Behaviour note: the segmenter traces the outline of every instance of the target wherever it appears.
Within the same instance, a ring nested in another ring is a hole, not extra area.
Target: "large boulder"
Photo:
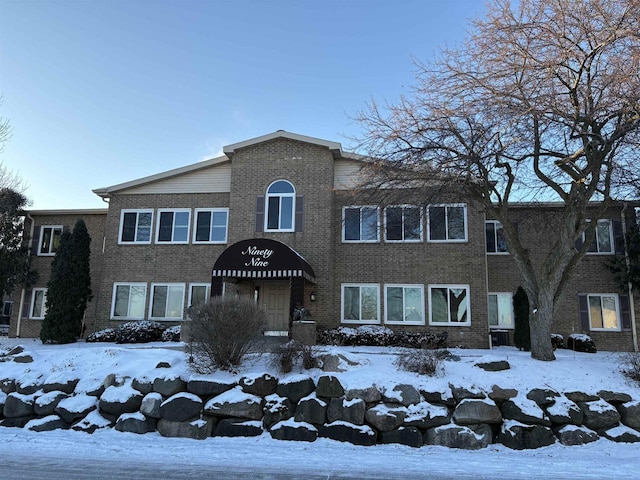
[[[45,393],[56,391],[61,391],[71,395],[80,379],[72,372],[63,371],[61,372],[57,372],[47,377],[44,381],[42,388]]]
[[[282,440],[303,441],[312,442],[316,440],[318,436],[318,429],[314,426],[305,422],[296,422],[292,419],[288,419],[277,423],[270,428],[270,435],[275,439]]]
[[[474,366],[486,371],[490,372],[494,372],[506,370],[510,369],[510,365],[508,361],[504,360],[495,360],[497,361],[482,362],[476,363]]]
[[[315,392],[301,399],[296,407],[294,418],[296,422],[307,422],[313,424],[324,424],[326,420],[327,403],[323,400],[319,399]]]
[[[158,419],[161,417],[160,408],[162,404],[163,400],[162,395],[156,392],[152,392],[145,395],[141,403],[140,410],[146,417]]]
[[[389,404],[381,403],[367,410],[365,414],[366,421],[380,432],[392,431],[402,425],[406,417],[407,413],[406,407],[398,404]]]
[[[360,399],[369,404],[376,403],[380,401],[382,397],[380,391],[374,386],[363,388],[356,388],[348,389],[345,394],[345,399],[348,400]]]
[[[407,413],[403,425],[407,427],[416,427],[424,430],[443,425],[449,424],[451,420],[451,414],[449,408],[443,405],[436,405],[425,402],[421,402],[407,407]]]
[[[535,388],[527,393],[526,398],[527,398],[535,402],[538,406],[543,407],[550,405],[554,403],[556,398],[560,396],[560,394],[550,389]]]
[[[454,397],[451,388],[451,384],[440,391],[425,390],[423,389],[419,391],[426,402],[439,405],[453,406],[458,402]]]
[[[427,430],[423,437],[423,444],[444,446],[452,448],[472,450],[484,448],[492,443],[493,433],[490,427],[485,424],[470,426],[464,426],[453,424],[447,424]]]
[[[19,378],[16,382],[16,389],[17,393],[25,395],[30,395],[36,392],[42,388],[43,384],[43,375],[35,372],[30,372]]]
[[[31,420],[26,424],[24,428],[31,431],[40,432],[47,431],[51,431],[59,429],[64,429],[68,428],[68,423],[63,420],[57,415],[49,415],[44,417]]]
[[[318,397],[329,398],[335,398],[342,397],[345,392],[343,387],[341,383],[337,377],[328,375],[324,375],[318,379],[318,383],[316,389],[316,394]]]
[[[0,379],[0,389],[3,393],[8,394],[16,391],[16,382],[14,378],[4,378]]]
[[[398,427],[400,428],[387,432],[382,432],[379,439],[380,443],[387,444],[400,444],[415,447],[419,447],[423,445],[423,436],[419,429],[415,427]]]
[[[529,399],[521,395],[506,401],[501,405],[502,418],[507,419],[514,420],[521,423],[528,424],[538,424],[546,426],[551,426],[551,422],[544,412],[535,401]]]
[[[203,419],[199,419],[183,422],[175,422],[168,420],[160,419],[156,427],[159,434],[165,437],[178,437],[189,438],[199,440],[203,440],[211,436],[215,423],[215,419],[210,417]]]
[[[498,405],[500,405],[506,401],[517,396],[519,392],[515,389],[508,389],[502,388],[494,384],[491,391],[487,396],[492,400]]]
[[[170,397],[161,404],[160,409],[160,415],[163,419],[176,422],[182,422],[195,419],[195,418],[200,416],[203,408],[203,402],[197,395],[186,392],[180,392]]]
[[[451,390],[453,396],[456,402],[460,402],[466,399],[482,399],[486,398],[486,394],[483,390],[478,387],[474,385],[468,386],[457,386],[450,384],[449,386]]]
[[[421,396],[419,391],[414,386],[406,384],[399,384],[389,388],[385,388],[382,393],[382,398],[385,403],[397,403],[406,406],[419,403],[421,400]]]
[[[606,390],[602,390],[598,392],[598,396],[607,402],[617,406],[618,405],[633,401],[632,400],[632,397],[626,393]]]
[[[315,390],[315,383],[311,377],[304,375],[293,375],[283,379],[281,379],[277,387],[276,393],[280,396],[288,398],[293,404],[297,404],[303,397],[305,397]]]
[[[497,441],[510,448],[517,450],[534,449],[554,444],[556,440],[554,433],[550,428],[542,425],[527,425],[511,420],[506,420],[503,424],[501,429],[497,437]]]
[[[616,408],[607,402],[601,399],[596,401],[586,402],[580,404],[583,414],[583,425],[593,430],[600,431],[609,429],[617,425],[620,421],[621,417]]]
[[[186,382],[181,379],[178,373],[167,372],[156,377],[153,382],[153,391],[161,394],[165,397],[169,397],[186,389]]]
[[[565,425],[555,431],[560,443],[566,446],[572,446],[590,443],[599,439],[599,435],[595,432],[585,427],[574,425]]]
[[[142,434],[153,432],[156,430],[156,420],[154,419],[145,417],[142,413],[138,412],[132,413],[123,413],[116,422],[115,429],[122,432]]]
[[[217,396],[209,400],[204,407],[204,412],[208,414],[221,417],[240,418],[258,420],[262,419],[263,412],[262,408],[264,402],[262,398],[243,392],[241,387],[237,386],[232,389]]]
[[[640,442],[640,432],[624,425],[619,425],[619,426],[606,430],[601,434],[606,438],[614,442],[631,443],[636,443]]]
[[[96,410],[91,412],[83,419],[72,426],[72,430],[85,432],[91,434],[98,430],[107,428],[111,428],[115,423],[104,417]]]
[[[24,417],[34,415],[34,396],[17,393],[16,391],[7,395],[3,410],[4,417],[11,418]]]
[[[366,409],[366,403],[360,398],[349,400],[343,397],[344,398],[331,398],[327,411],[327,419],[329,423],[338,421],[342,421],[357,425],[363,425]]]
[[[621,420],[623,424],[636,430],[640,430],[640,401],[636,401],[627,403],[618,406],[618,410],[621,416]]]
[[[154,379],[146,375],[142,375],[133,378],[132,383],[132,387],[137,390],[144,395],[150,394],[153,390]]]
[[[337,441],[348,442],[353,444],[366,446],[375,445],[377,434],[372,428],[366,425],[356,425],[341,421],[337,421],[323,425],[318,428],[319,436],[329,438]]]
[[[263,423],[266,429],[279,422],[293,417],[294,409],[289,399],[285,397],[281,397],[276,394],[266,396],[263,408]]]
[[[453,419],[456,424],[461,425],[490,424],[499,424],[502,420],[502,415],[500,410],[492,400],[488,399],[463,399],[456,407],[453,413]]]
[[[264,431],[262,427],[262,422],[255,420],[237,419],[227,418],[221,420],[218,423],[213,433],[213,436],[240,437],[245,437],[260,436]]]
[[[119,386],[110,386],[101,394],[99,401],[99,408],[101,412],[111,415],[116,419],[125,413],[132,413],[138,411],[141,405],[143,395],[132,387],[129,381],[125,385]]]
[[[85,417],[90,412],[97,408],[97,399],[94,397],[86,395],[76,395],[61,400],[56,407],[54,411],[67,423],[72,424]]]
[[[54,412],[56,407],[60,401],[68,396],[66,393],[59,391],[53,391],[44,394],[35,399],[34,406],[34,413],[39,416],[43,417],[52,415]]]
[[[555,402],[553,404],[546,407],[546,411],[549,418],[552,423],[558,425],[572,424],[573,425],[581,425],[583,421],[583,416],[582,409],[577,404],[563,395],[555,398]]]
[[[278,379],[267,373],[264,373],[258,376],[245,376],[240,379],[239,384],[246,393],[258,396],[263,398],[276,393],[278,383]]]
[[[207,377],[194,375],[188,379],[186,390],[189,392],[204,398],[210,398],[221,394],[231,389],[236,386],[236,382],[234,381],[214,380]]]
[[[79,380],[75,388],[74,393],[77,394],[85,394],[96,397],[100,397],[106,388],[104,380],[97,377],[87,377]]]

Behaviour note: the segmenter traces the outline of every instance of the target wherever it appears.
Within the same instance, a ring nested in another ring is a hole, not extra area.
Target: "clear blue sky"
[[[338,142],[349,150],[348,136],[357,134],[360,128],[350,120],[370,99],[394,101],[414,83],[413,57],[422,60],[432,58],[444,44],[455,44],[465,37],[469,19],[484,12],[483,0],[276,0],[272,1],[138,0],[0,0],[0,116],[10,119],[14,133],[0,159],[28,183],[27,193],[34,209],[93,208],[107,206],[90,191],[221,155],[223,146],[282,129]]]

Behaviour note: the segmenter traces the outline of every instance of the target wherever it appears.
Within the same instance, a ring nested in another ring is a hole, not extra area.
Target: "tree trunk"
[[[553,298],[547,298],[542,291],[540,292],[534,306],[533,313],[530,319],[531,349],[531,357],[538,360],[545,361],[552,361],[556,359],[551,340],[551,326],[553,321],[554,307]]]

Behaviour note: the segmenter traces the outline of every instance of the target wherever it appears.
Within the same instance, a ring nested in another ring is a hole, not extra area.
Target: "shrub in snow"
[[[313,347],[294,340],[281,345],[274,349],[270,363],[272,367],[277,369],[282,373],[290,373],[297,361],[301,361],[303,368],[310,369],[318,367],[318,362]]]
[[[116,338],[116,333],[115,329],[108,328],[106,329],[100,330],[93,333],[88,336],[85,341],[89,343],[98,342],[115,342]]]
[[[417,349],[406,349],[398,355],[398,357],[394,363],[399,369],[424,375],[433,376],[444,370],[442,355],[433,350]]]
[[[181,334],[181,327],[178,325],[167,328],[162,334],[161,340],[168,342],[179,342]]]
[[[566,348],[563,335],[557,334],[552,333],[551,336],[551,341],[553,349],[562,349]]]
[[[623,375],[640,385],[640,353],[636,352],[620,354],[621,365],[620,370]]]
[[[135,321],[123,324],[116,329],[115,336],[116,343],[144,343],[161,341],[163,332],[165,330],[165,326],[157,322],[149,321]]]
[[[446,346],[447,338],[447,333],[440,334],[423,332],[395,332],[387,327],[379,326],[362,326],[357,328],[343,327],[328,329],[318,329],[317,338],[318,343],[327,345],[350,346],[398,346],[416,348],[441,348]]]
[[[597,351],[595,344],[591,337],[585,334],[571,334],[568,339],[567,344],[567,349],[573,350],[577,352],[592,353],[596,353]]]
[[[189,315],[191,319],[189,326],[189,337],[192,342],[194,355],[199,369],[203,373],[217,369],[233,371],[241,364],[243,358],[255,344],[264,330],[266,322],[266,312],[250,297],[217,297],[204,304],[197,305],[189,309]]]

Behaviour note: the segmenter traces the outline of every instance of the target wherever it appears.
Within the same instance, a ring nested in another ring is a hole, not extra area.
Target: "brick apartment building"
[[[356,190],[361,162],[359,155],[342,151],[338,143],[281,131],[224,147],[224,156],[117,185],[94,190],[109,206],[100,210],[30,211],[24,224],[40,278],[34,289],[14,291],[9,336],[38,337],[45,310],[46,286],[57,240],[63,228],[72,228],[78,218],[84,219],[92,239],[91,268],[94,297],[85,314],[86,333],[134,320],[183,321],[188,306],[219,293],[252,295],[268,312],[267,335],[289,335],[293,308],[304,307],[319,326],[385,325],[390,328],[448,334],[449,344],[477,348],[490,347],[490,341],[512,342],[513,319],[511,295],[521,283],[520,275],[501,238],[499,223],[487,218],[482,207],[461,197],[436,202],[410,190],[398,190],[379,198],[378,192]],[[629,207],[618,205],[599,220],[596,238],[568,287],[553,331],[565,335],[581,332],[590,334],[600,349],[627,351],[635,349],[635,304],[618,290],[608,269],[606,260],[624,252],[622,238]],[[519,233],[533,254],[548,241],[543,218],[559,205],[518,205]]]

